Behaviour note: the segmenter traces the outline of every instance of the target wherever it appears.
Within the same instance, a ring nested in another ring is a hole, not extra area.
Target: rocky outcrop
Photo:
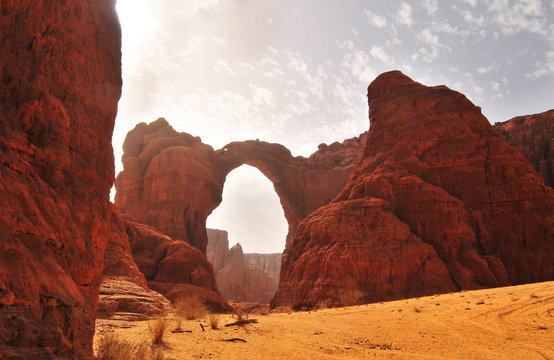
[[[320,302],[333,306],[361,303],[453,291],[550,280],[554,279],[554,192],[546,186],[529,163],[495,131],[478,108],[462,95],[443,86],[427,87],[413,81],[398,71],[378,76],[368,88],[370,130],[362,158],[344,189],[331,203],[317,210],[305,219],[283,257],[280,287],[273,300],[273,306],[289,304],[297,308],[316,306]]]
[[[238,243],[229,249],[228,235],[226,231],[212,229],[207,229],[209,240],[207,250],[207,256],[213,266],[216,280],[217,287],[224,297],[231,299],[233,298],[238,299],[240,295],[240,290],[244,291],[242,295],[248,297],[248,301],[267,304],[271,300],[277,289],[279,281],[279,271],[275,271],[276,266],[280,268],[280,258],[281,254],[244,254],[241,246]],[[266,272],[266,268],[270,273]]]
[[[537,114],[517,117],[502,123],[496,123],[494,126],[506,139],[510,144],[523,154],[526,159],[531,163],[544,180],[548,186],[554,187],[554,110],[550,110],[545,112]]]
[[[114,120],[121,91],[120,29],[114,7],[115,0],[57,2],[41,1],[31,3],[7,0],[0,3],[0,44],[0,154],[0,295],[0,357],[10,359],[91,358],[95,314],[102,271],[104,249],[109,236],[110,213],[109,193],[114,177],[113,153],[111,143]]]
[[[203,298],[206,304],[214,311],[227,310],[227,305],[217,290],[213,270],[205,255],[196,248],[181,240],[175,240],[159,232],[152,227],[134,222],[128,219],[124,219],[126,229],[129,239],[133,256],[138,267],[145,277],[149,288],[162,294],[173,302],[180,297],[196,294]]]
[[[112,211],[110,229],[110,236],[104,252],[104,267],[98,306],[98,317],[107,318],[117,317],[118,319],[137,320],[144,320],[165,314],[171,307],[171,303],[162,295],[149,289],[145,278],[138,268],[134,260],[124,222],[116,208],[112,204]]]
[[[280,274],[282,253],[263,254],[251,253],[247,253],[245,256],[245,261],[248,267],[257,267],[270,278],[273,284],[272,288],[274,294],[278,287]]]
[[[149,225],[173,238],[185,241],[206,253],[207,239],[205,224],[207,217],[221,202],[224,181],[229,172],[244,164],[256,167],[273,182],[276,192],[280,199],[289,227],[288,239],[294,233],[298,223],[314,210],[327,203],[341,190],[349,176],[362,146],[361,137],[347,140],[341,144],[320,145],[320,149],[309,158],[293,157],[288,149],[280,145],[257,141],[234,142],[217,151],[189,134],[176,132],[163,118],[149,124],[141,123],[127,135],[124,145],[123,165],[125,170],[117,176],[115,203],[120,211],[135,221]]]
[[[146,320],[165,315],[169,311],[172,309],[172,305],[167,298],[155,291],[150,290],[146,287],[140,286],[126,277],[118,276],[104,276],[101,283],[98,307],[98,318],[111,318],[131,321]]]

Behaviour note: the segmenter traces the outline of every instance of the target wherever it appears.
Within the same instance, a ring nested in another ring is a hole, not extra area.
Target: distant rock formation
[[[145,277],[149,288],[162,294],[173,302],[180,297],[196,294],[203,298],[205,303],[214,311],[224,311],[228,309],[227,305],[217,290],[212,266],[202,252],[181,240],[175,240],[147,225],[137,223],[124,218],[125,225],[134,259],[138,267]]]
[[[251,302],[264,303],[268,303],[276,292],[279,281],[279,272],[276,268],[280,269],[280,258],[281,254],[244,254],[241,246],[238,243],[229,249],[228,235],[226,231],[211,229],[207,229],[208,235],[208,239],[207,256],[214,267],[215,276],[218,289],[224,297],[230,299],[239,297],[239,289],[243,289]],[[278,263],[274,260],[278,259]]]
[[[548,186],[554,187],[554,110],[550,110],[545,112],[537,114],[517,117],[502,123],[496,123],[494,126],[506,139],[511,145],[521,152],[524,156],[534,167],[544,180]]]
[[[246,253],[245,256],[245,261],[248,267],[256,267],[260,269],[271,278],[273,282],[274,288],[273,294],[274,294],[279,285],[279,281],[281,266],[282,253],[261,254],[255,253]]]
[[[91,1],[50,1],[28,2],[7,0],[0,3],[0,194],[0,359],[87,359],[92,357],[92,342],[100,282],[102,274],[104,249],[109,237],[110,212],[109,194],[114,178],[113,154],[111,141],[118,100],[121,93],[121,34],[113,0]]]
[[[343,191],[329,204],[318,209],[305,219],[283,255],[280,287],[272,302],[273,306],[289,304],[296,308],[310,308],[322,303],[332,306],[346,305],[469,289],[554,280],[554,191],[545,185],[531,165],[495,131],[479,109],[464,96],[443,86],[427,87],[415,82],[400,72],[388,72],[377,77],[368,88],[370,130],[361,161],[356,167]]]
[[[149,225],[173,238],[185,241],[206,253],[207,244],[206,223],[207,216],[221,203],[224,182],[228,173],[244,164],[256,167],[273,182],[276,192],[280,199],[289,227],[287,243],[301,220],[314,210],[327,203],[344,187],[362,147],[362,137],[328,145],[322,144],[310,158],[295,157],[282,145],[256,141],[232,142],[217,152],[197,138],[185,133],[177,133],[163,118],[149,124],[141,123],[129,132],[124,143],[124,154],[122,158],[124,169],[117,177],[115,204],[121,212],[135,221]]]

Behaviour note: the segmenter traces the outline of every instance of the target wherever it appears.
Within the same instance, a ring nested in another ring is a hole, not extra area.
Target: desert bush
[[[215,330],[219,329],[219,321],[220,319],[218,315],[214,314],[211,314],[208,319],[208,323],[211,329]]]
[[[121,340],[119,336],[114,331],[106,331],[100,340],[96,354],[96,360],[164,360],[166,359],[161,349],[152,347],[144,343],[136,345],[132,344],[129,342]]]
[[[207,308],[203,301],[201,297],[197,295],[186,295],[188,296],[181,297],[176,300],[174,305],[177,316],[184,318],[187,320],[193,320],[205,316],[207,312]]]
[[[164,336],[166,335],[168,328],[168,323],[167,319],[163,317],[160,317],[155,320],[151,321],[148,325],[150,334],[152,340],[152,344],[159,345],[163,344]]]

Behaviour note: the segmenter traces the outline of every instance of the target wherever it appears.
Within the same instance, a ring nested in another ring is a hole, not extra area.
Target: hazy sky
[[[117,6],[123,30],[123,92],[113,137],[117,171],[121,171],[121,147],[126,133],[138,123],[165,117],[176,130],[193,134],[217,149],[232,141],[257,139],[284,144],[295,155],[309,156],[321,142],[329,143],[358,135],[369,127],[366,91],[370,82],[381,72],[398,69],[414,79],[428,85],[444,84],[463,93],[481,108],[491,122],[504,121],[518,115],[532,114],[554,108],[554,0],[422,0],[418,1],[274,0],[118,0]],[[228,230],[231,244],[240,242],[246,252],[274,252],[283,250],[287,226],[271,183],[256,169],[243,166],[230,174],[225,186],[223,204],[208,218],[208,226]]]

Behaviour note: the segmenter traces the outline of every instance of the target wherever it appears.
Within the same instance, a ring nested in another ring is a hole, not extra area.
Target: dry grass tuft
[[[163,317],[160,317],[155,320],[150,322],[148,325],[152,341],[152,344],[156,345],[160,345],[164,343],[164,336],[166,335],[168,328],[168,323],[167,319]]]
[[[186,319],[187,320],[192,320],[203,317],[208,313],[207,308],[203,301],[201,297],[197,295],[192,295],[179,298],[175,301],[175,310],[178,316]]]
[[[126,341],[121,340],[115,332],[111,331],[106,331],[102,337],[99,344],[96,356],[96,360],[164,360],[166,359],[161,349],[157,348],[153,348],[144,343],[134,345]]]
[[[219,323],[220,319],[218,315],[214,314],[211,314],[208,319],[208,323],[211,329],[216,330],[220,329],[219,328]]]

